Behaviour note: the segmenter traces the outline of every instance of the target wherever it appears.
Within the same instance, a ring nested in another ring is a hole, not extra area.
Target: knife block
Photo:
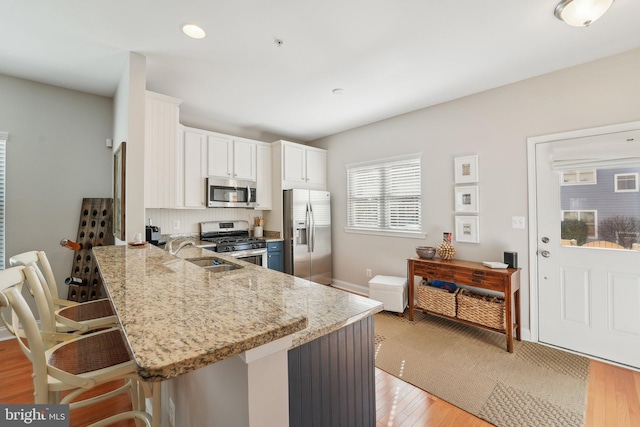
[[[74,251],[74,257],[70,276],[82,279],[86,285],[69,285],[67,299],[72,301],[83,302],[100,299],[104,297],[102,278],[99,273],[92,250],[94,246],[114,245],[113,226],[113,198],[83,198],[77,237],[76,242],[81,245],[79,250]]]

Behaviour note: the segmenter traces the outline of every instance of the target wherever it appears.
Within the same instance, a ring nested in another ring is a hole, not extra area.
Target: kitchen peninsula
[[[115,308],[142,378],[150,382],[162,382],[161,420],[153,420],[156,425],[171,426],[169,413],[174,412],[174,426],[302,426],[312,417],[354,420],[350,425],[375,425],[375,411],[373,341],[373,315],[382,309],[382,303],[194,247],[184,247],[178,257],[149,245],[142,247],[120,246],[95,247],[94,252],[107,292]],[[243,268],[224,272],[211,272],[187,260],[214,257]],[[340,387],[349,388],[342,393]]]

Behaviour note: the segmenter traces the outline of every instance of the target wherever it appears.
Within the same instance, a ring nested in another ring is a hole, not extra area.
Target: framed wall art
[[[454,188],[455,196],[455,213],[475,213],[479,212],[479,190],[478,186],[460,186]]]
[[[479,216],[455,216],[455,238],[457,242],[472,243],[479,243]]]
[[[455,183],[458,184],[479,182],[478,167],[478,155],[472,155],[474,156],[458,157],[454,159],[454,163]]]

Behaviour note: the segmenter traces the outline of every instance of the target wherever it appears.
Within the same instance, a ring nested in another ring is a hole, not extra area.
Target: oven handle
[[[222,254],[230,256],[236,258],[258,255],[262,255],[267,253],[267,249],[265,248],[262,248],[258,249],[254,249],[232,252],[222,252]]]

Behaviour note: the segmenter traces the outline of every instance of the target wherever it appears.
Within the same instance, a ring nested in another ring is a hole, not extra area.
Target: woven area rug
[[[516,426],[571,426],[582,427],[584,423],[589,367],[589,359],[530,342],[514,342],[514,353],[507,353],[505,335],[416,311],[413,322],[408,321],[407,312],[402,319],[395,313],[383,312],[375,315],[376,363],[377,367],[499,427]]]

